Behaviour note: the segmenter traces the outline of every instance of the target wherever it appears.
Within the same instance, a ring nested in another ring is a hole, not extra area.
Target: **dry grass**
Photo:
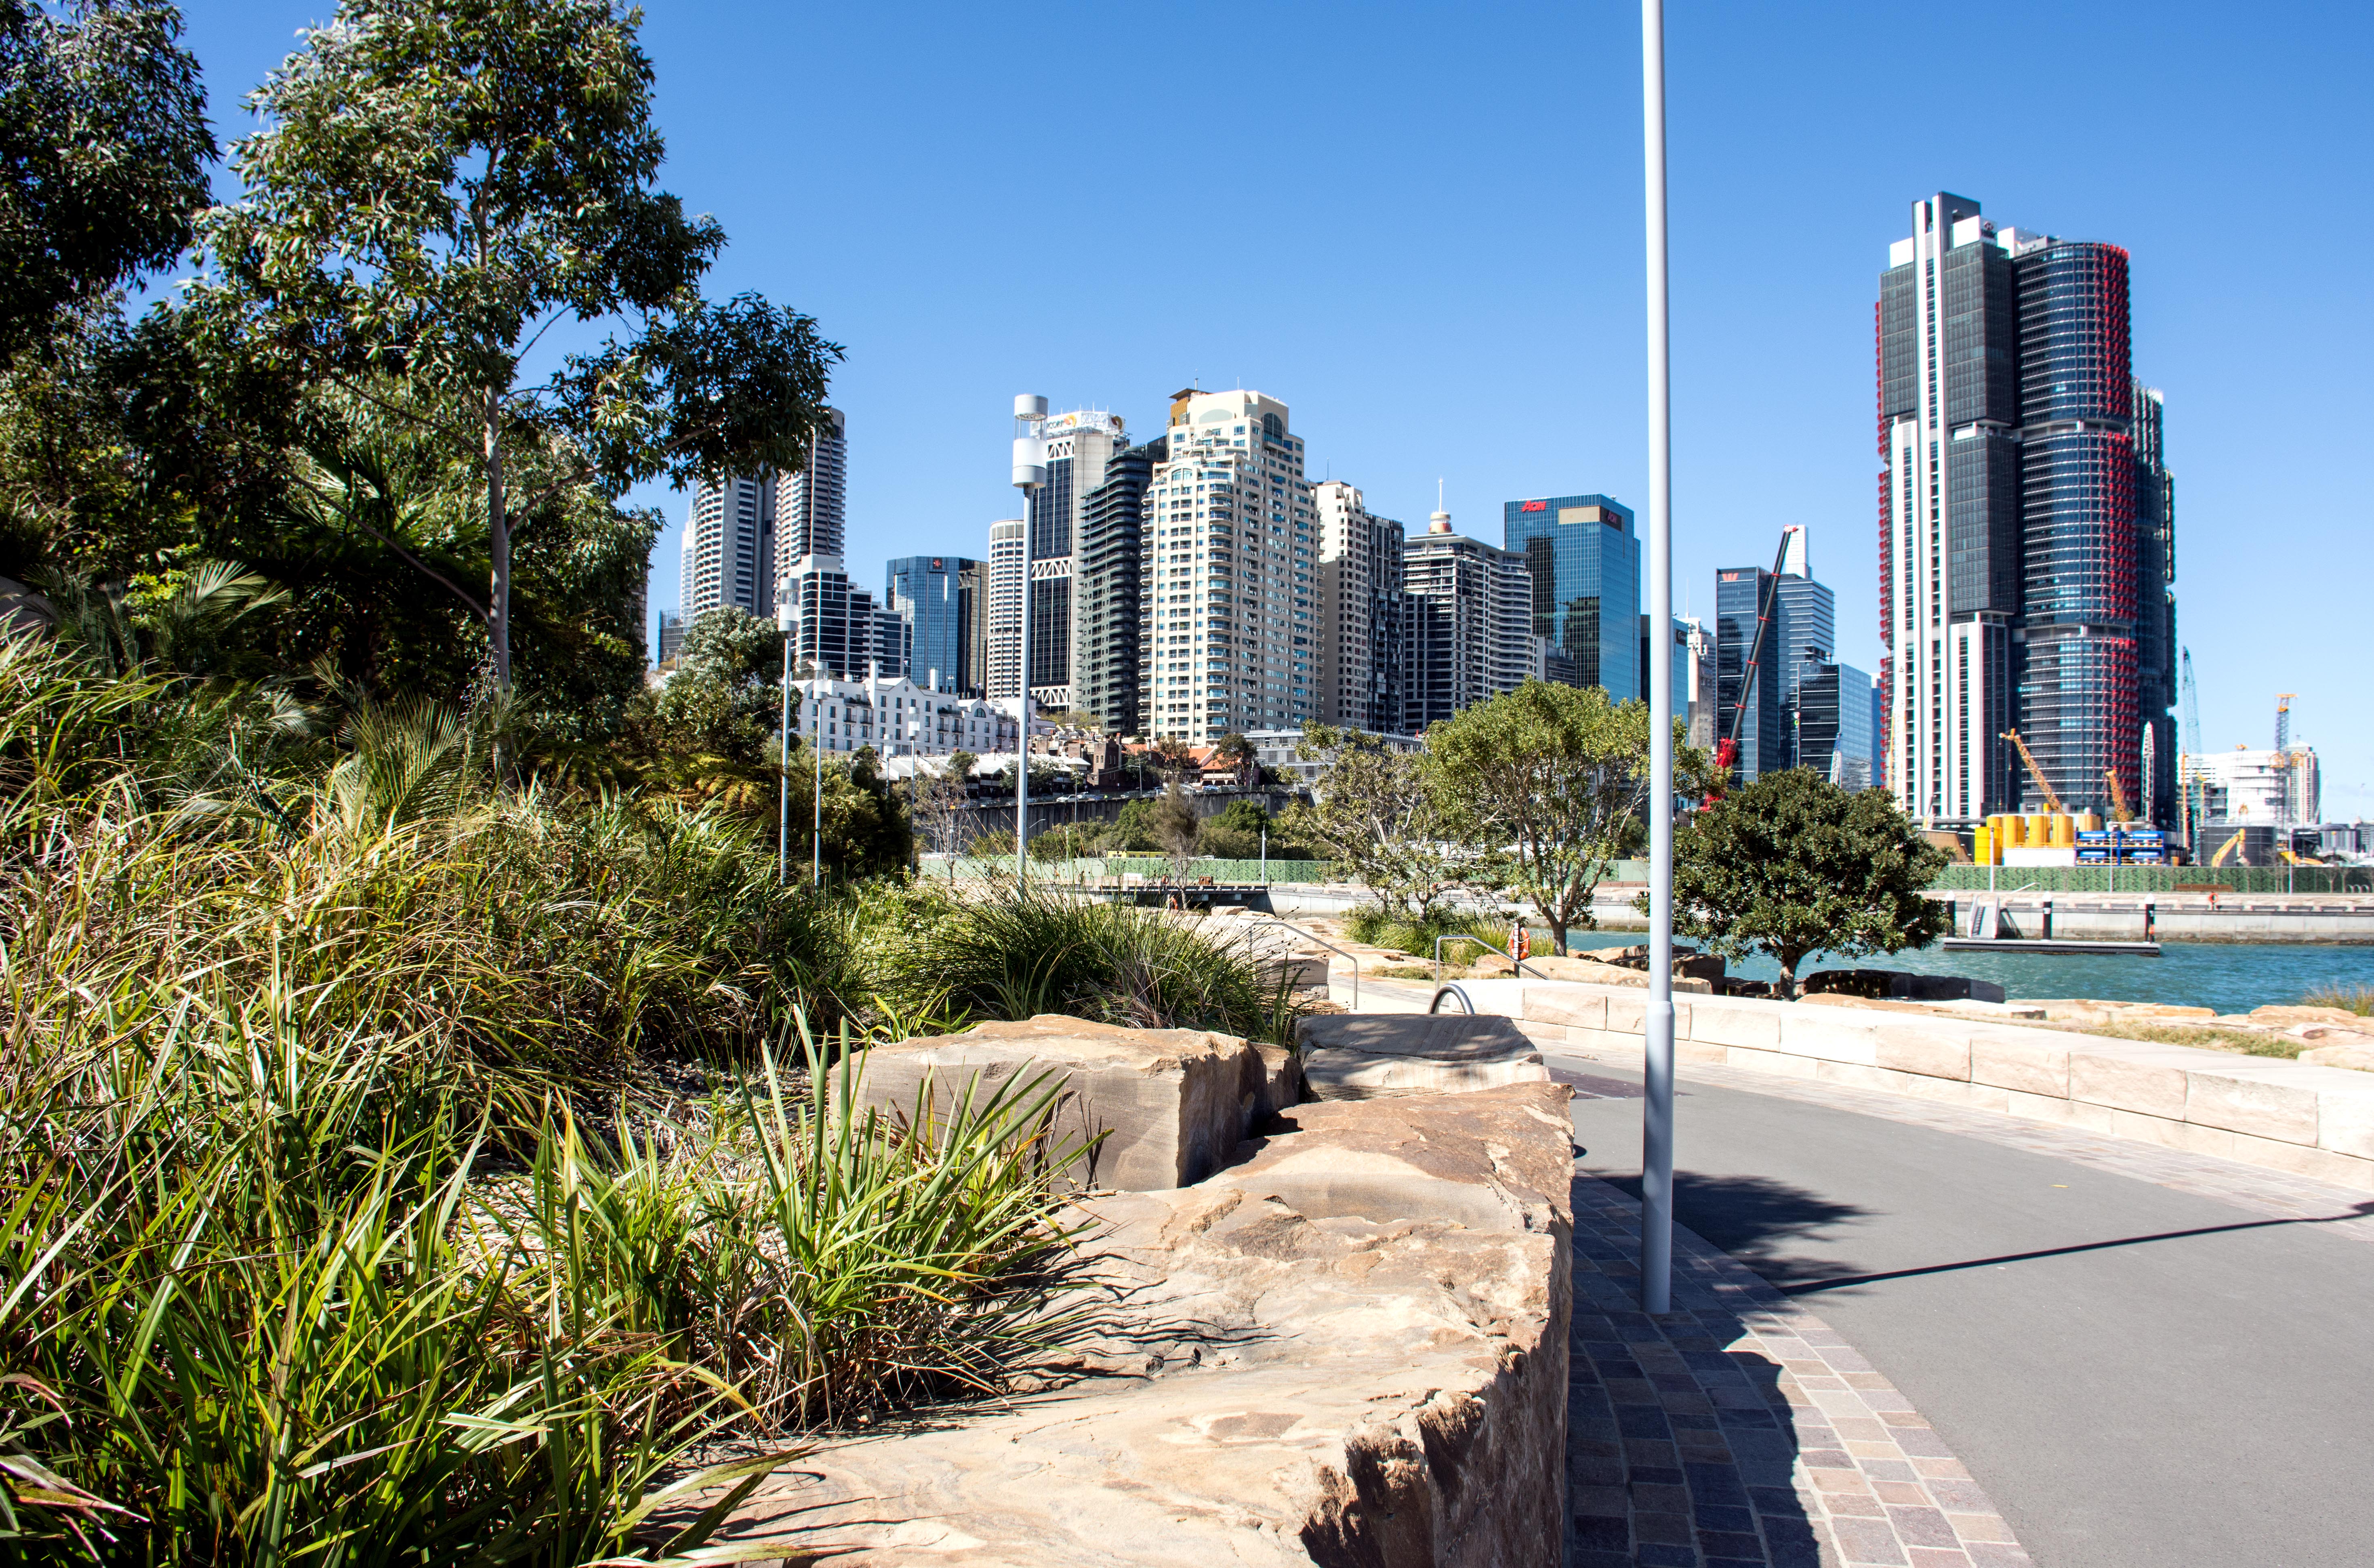
[[[2072,1031],[2116,1038],[2185,1046],[2267,1058],[2296,1059],[2309,1043],[2285,1037],[2251,1032],[2161,1023],[2135,1022],[2072,1026]]]
[[[2300,1005],[2335,1008],[2362,1016],[2374,1016],[2374,986],[2332,986],[2314,990],[2302,997]]]

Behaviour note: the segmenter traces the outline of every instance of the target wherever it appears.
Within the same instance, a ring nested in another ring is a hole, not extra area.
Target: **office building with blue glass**
[[[972,623],[978,613],[975,583],[981,563],[954,556],[900,557],[887,562],[885,603],[901,623],[905,657],[902,669],[918,685],[944,692],[977,695],[985,681],[985,672],[977,668],[976,644],[981,640]]]
[[[1547,668],[1580,686],[1601,686],[1621,701],[1638,695],[1644,678],[1639,668],[1640,550],[1632,510],[1602,494],[1511,500],[1504,504],[1504,548],[1524,558],[1533,581],[1533,635],[1548,640]]]

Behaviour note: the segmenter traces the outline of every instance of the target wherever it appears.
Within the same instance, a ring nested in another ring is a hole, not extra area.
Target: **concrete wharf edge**
[[[1736,998],[1675,997],[1676,1054],[1681,1061],[1746,1069],[1993,1112],[2239,1162],[2364,1191],[2374,1191],[2374,1074],[2183,1046],[2122,1040],[1994,1022]],[[1537,1045],[1591,1052],[1639,1052],[1643,1047],[1645,989],[1574,981],[1497,979],[1462,982],[1476,1010],[1508,1016]],[[1425,1011],[1433,989],[1363,977],[1363,1009]],[[1337,1000],[1348,1000],[1348,966],[1338,961],[1330,983]]]

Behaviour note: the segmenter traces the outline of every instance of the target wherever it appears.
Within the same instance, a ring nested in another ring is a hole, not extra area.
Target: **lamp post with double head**
[[[1021,546],[1019,607],[1019,730],[1017,782],[1016,851],[1017,883],[1027,881],[1028,821],[1028,748],[1032,726],[1030,586],[1032,557],[1032,502],[1047,479],[1044,430],[1049,406],[1046,396],[1021,393],[1013,400],[1016,432],[1013,443],[1012,483],[1023,492],[1023,524]]]

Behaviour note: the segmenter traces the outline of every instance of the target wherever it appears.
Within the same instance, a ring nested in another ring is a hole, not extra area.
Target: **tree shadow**
[[[1822,1196],[1788,1183],[1757,1176],[1703,1176],[1675,1173],[1675,1220],[1781,1289],[1806,1281],[1844,1280],[1860,1272],[1852,1262],[1810,1257],[1796,1249],[1805,1242],[1830,1243],[1837,1238],[1822,1234],[1865,1218],[1872,1211]],[[1603,1175],[1597,1177],[1637,1201],[1643,1196],[1639,1176]]]

